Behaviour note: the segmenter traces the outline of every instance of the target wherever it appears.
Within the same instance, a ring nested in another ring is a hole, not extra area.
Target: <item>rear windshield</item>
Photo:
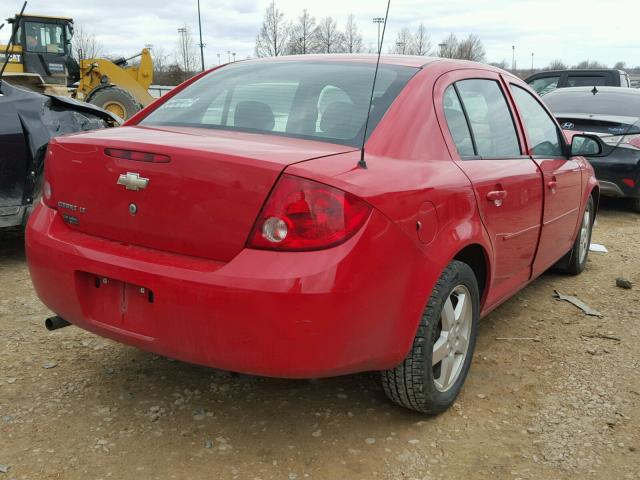
[[[640,116],[640,93],[630,89],[620,88],[620,92],[599,92],[594,95],[590,90],[573,91],[569,91],[561,89],[555,91],[544,96],[544,101],[552,112],[557,113],[595,114],[606,115],[627,116],[636,117]]]
[[[359,146],[362,142],[375,68],[375,64],[350,62],[287,62],[235,63],[210,73],[170,99],[141,121],[140,125],[161,125],[195,127],[254,132],[310,139],[355,146]],[[418,69],[404,66],[380,65],[375,90],[368,130],[369,135],[402,89]]]

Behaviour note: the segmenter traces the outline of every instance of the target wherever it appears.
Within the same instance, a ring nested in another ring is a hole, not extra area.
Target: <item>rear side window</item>
[[[590,86],[606,86],[606,77],[602,76],[568,76],[567,82],[569,87]]]
[[[444,96],[444,111],[449,130],[460,156],[475,156],[473,143],[471,135],[465,115],[457,95],[454,87],[451,85],[446,90]]]
[[[375,67],[374,63],[350,62],[318,62],[272,61],[261,63],[237,62],[209,73],[161,105],[140,122],[141,125],[167,125],[242,131],[311,139],[360,147],[363,139]],[[409,80],[419,70],[411,67],[381,64],[378,73],[367,134],[370,135],[386,111]]]
[[[551,77],[538,78],[530,82],[529,83],[530,87],[537,93],[541,96],[554,90],[558,87],[560,76],[549,76]]]
[[[497,82],[493,80],[477,79],[461,80],[455,84],[468,117],[478,156],[490,158],[503,158],[516,157],[521,155],[520,147],[512,116],[501,89]]]
[[[557,156],[561,156],[563,153],[558,130],[555,123],[541,105],[530,93],[519,87],[511,84],[511,89],[515,101],[519,108],[524,125],[531,143],[531,155]]]

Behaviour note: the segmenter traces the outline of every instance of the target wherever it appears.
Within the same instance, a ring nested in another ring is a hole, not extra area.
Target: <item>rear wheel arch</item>
[[[466,264],[472,269],[477,281],[479,292],[480,304],[483,305],[489,283],[489,277],[490,267],[488,254],[482,245],[475,243],[474,244],[470,244],[461,249],[453,258],[453,260],[457,260]]]

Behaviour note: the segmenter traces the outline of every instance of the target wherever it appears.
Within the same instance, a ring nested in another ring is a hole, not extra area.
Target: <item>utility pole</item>
[[[382,17],[375,17],[372,19],[373,23],[377,24],[378,29],[378,33],[377,50],[379,52],[381,48],[380,41],[380,37],[381,31],[380,33],[381,24],[383,24],[386,18]]]
[[[188,55],[186,41],[187,43],[187,33],[188,31],[186,25],[177,29],[180,36],[180,41],[182,53],[183,61],[183,81],[186,81],[188,68],[188,61],[187,57]]]
[[[515,45],[512,45],[512,71],[515,71],[516,66],[515,61]]]
[[[217,53],[218,61],[218,65],[222,64],[221,63],[221,54],[219,53]]]
[[[532,52],[531,55],[531,60],[532,58],[531,65],[531,69],[533,72],[534,68],[534,52]]]
[[[198,13],[199,38],[200,42],[199,44],[201,56],[201,71],[204,71],[205,69],[204,55],[203,50],[205,45],[203,44],[202,33],[201,19],[200,6],[200,0],[197,1]]]

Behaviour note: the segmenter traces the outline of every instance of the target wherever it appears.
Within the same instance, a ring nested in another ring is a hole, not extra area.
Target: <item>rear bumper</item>
[[[156,353],[189,362],[232,371],[276,377],[308,378],[390,368],[402,360],[411,344],[425,300],[412,296],[415,266],[419,261],[420,251],[376,210],[364,228],[346,243],[328,250],[313,252],[271,252],[245,249],[230,262],[221,263],[121,244],[80,233],[67,227],[55,211],[40,204],[30,218],[26,237],[27,257],[32,280],[38,295],[49,308],[69,322],[100,335]],[[86,280],[93,277],[144,288],[153,292],[153,303],[136,305],[135,318],[126,312],[130,305],[121,308],[128,320],[96,316],[113,307],[97,290],[92,290]],[[144,328],[135,327],[136,321],[142,321]]]
[[[602,195],[616,197],[623,197],[640,198],[640,151],[633,149],[619,147],[614,150],[612,154],[605,157],[590,158],[589,161],[592,165],[597,178],[600,183]]]

